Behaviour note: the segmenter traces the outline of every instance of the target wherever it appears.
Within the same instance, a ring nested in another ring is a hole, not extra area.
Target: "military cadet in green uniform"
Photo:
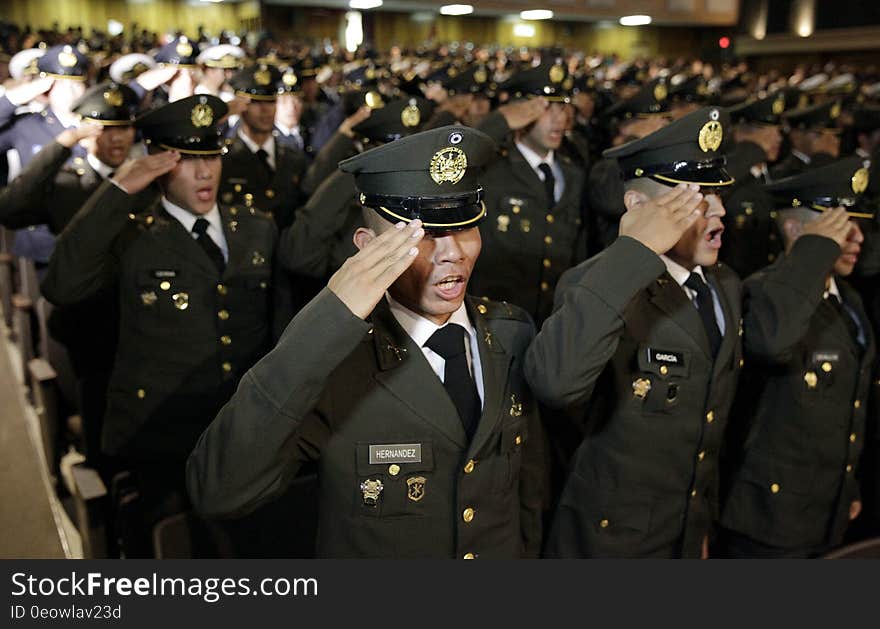
[[[729,121],[722,109],[703,108],[642,139],[605,152],[617,160],[624,177],[626,211],[621,220],[619,238],[603,252],[565,273],[557,290],[555,309],[526,354],[526,377],[538,399],[552,408],[585,407],[582,428],[586,436],[575,454],[547,541],[546,554],[555,557],[699,557],[704,554],[717,506],[717,460],[740,365],[740,282],[732,271],[717,263],[724,211],[716,189],[730,183],[720,148]]]
[[[543,98],[543,106],[534,107],[534,116],[512,126],[503,112],[497,112],[484,120],[480,128],[496,139],[510,137],[501,153],[488,168],[483,181],[489,218],[480,228],[484,245],[472,284],[474,294],[512,302],[522,307],[540,324],[552,310],[553,291],[562,272],[586,258],[586,234],[581,215],[584,175],[567,157],[558,154],[568,119],[569,96],[572,82],[563,63],[557,61],[519,72],[501,87],[510,93],[513,101]]]
[[[771,180],[775,181],[804,171],[820,165],[825,165],[839,156],[840,148],[840,129],[836,127],[836,121],[842,111],[839,101],[829,101],[824,103],[784,112],[782,117],[783,125],[791,145],[790,153],[770,169]]]
[[[731,466],[724,483],[729,486],[722,510],[720,551],[728,557],[814,557],[842,543],[850,521],[858,517],[861,506],[858,486],[859,462],[869,424],[876,426],[876,418],[866,414],[875,350],[872,329],[858,294],[843,280],[853,272],[863,238],[856,219],[873,218],[873,209],[860,209],[858,202],[868,183],[869,171],[861,157],[850,157],[771,184],[786,245],[786,256],[744,282],[743,328],[746,365],[732,416],[745,425],[732,427],[741,437],[731,444]]]
[[[415,134],[345,160],[339,167],[355,176],[365,210],[365,225],[353,236],[359,250],[331,279],[328,286],[294,318],[276,348],[245,375],[237,392],[200,439],[188,462],[188,487],[196,508],[209,515],[244,513],[277,496],[304,462],[318,459],[320,484],[319,557],[509,558],[536,555],[540,546],[540,426],[535,404],[522,378],[522,358],[535,330],[526,313],[513,305],[473,299],[465,295],[471,270],[481,249],[478,224],[487,214],[477,176],[495,150],[490,137],[464,126],[450,126]]]
[[[170,509],[185,509],[184,463],[198,436],[232,394],[241,375],[270,347],[272,263],[277,233],[272,220],[251,208],[217,206],[223,140],[216,123],[228,111],[222,100],[206,94],[180,100],[141,116],[137,122],[151,154],[123,165],[110,181],[105,181],[60,236],[42,291],[53,304],[75,304],[113,285],[118,285],[120,313],[119,342],[109,388],[102,443],[104,451],[121,459],[135,471],[145,511],[147,529]],[[157,180],[163,195],[153,206],[137,206],[137,194]]]
[[[300,186],[306,167],[306,158],[304,153],[276,140],[275,119],[277,97],[282,84],[282,74],[274,65],[259,64],[239,71],[230,81],[237,96],[248,99],[248,104],[240,115],[240,123],[229,140],[226,154],[223,158],[223,171],[219,198],[226,204],[252,206],[271,214],[280,230],[290,225],[294,218],[294,210],[304,200]]]
[[[744,278],[773,262],[782,251],[783,245],[781,236],[777,229],[775,208],[770,195],[763,185],[769,182],[768,165],[778,161],[782,140],[779,125],[785,106],[785,93],[779,92],[752,100],[728,109],[733,125],[733,143],[728,152],[728,170],[737,181],[726,190],[723,199],[727,212],[725,242],[721,252],[722,260]]]

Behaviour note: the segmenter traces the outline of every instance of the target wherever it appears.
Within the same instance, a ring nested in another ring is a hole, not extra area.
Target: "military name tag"
[[[386,445],[369,445],[369,464],[375,464],[406,463],[422,463],[421,448],[421,444],[390,444]]]
[[[159,269],[155,269],[151,271],[153,279],[172,279],[177,277],[178,271],[173,269],[169,270]]]
[[[684,355],[681,353],[667,350],[648,348],[648,361],[651,363],[657,363],[669,365],[684,366]]]
[[[839,352],[827,351],[820,351],[812,352],[812,363],[832,362],[831,363],[839,362],[840,358]]]

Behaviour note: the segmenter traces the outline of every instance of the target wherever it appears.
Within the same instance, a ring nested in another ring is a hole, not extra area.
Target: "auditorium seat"
[[[824,559],[880,559],[880,538],[875,538],[847,545],[823,556]]]

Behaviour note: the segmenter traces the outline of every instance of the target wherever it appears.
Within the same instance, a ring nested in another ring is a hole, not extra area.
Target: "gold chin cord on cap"
[[[423,222],[423,227],[427,229],[448,229],[459,228],[476,223],[483,218],[487,214],[487,210],[484,201],[480,200],[481,211],[477,216],[467,220],[455,223],[447,224],[431,223]],[[409,223],[414,219],[400,215],[381,205],[379,209],[391,216],[399,220]]]

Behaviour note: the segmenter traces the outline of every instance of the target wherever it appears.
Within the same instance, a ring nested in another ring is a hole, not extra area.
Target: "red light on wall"
[[[728,37],[724,36],[720,38],[719,37],[718,43],[720,48],[725,49],[729,48],[730,44],[730,40]]]

